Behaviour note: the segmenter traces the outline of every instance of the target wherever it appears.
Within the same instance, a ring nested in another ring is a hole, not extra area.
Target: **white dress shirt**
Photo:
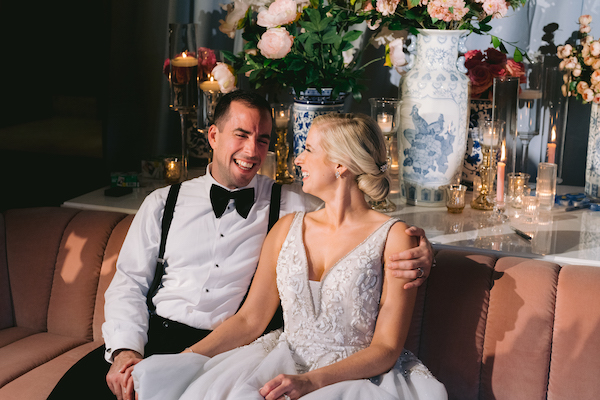
[[[154,298],[156,313],[162,317],[180,322],[199,329],[212,330],[236,312],[247,290],[257,265],[261,248],[267,232],[272,179],[258,174],[247,187],[253,187],[255,191],[255,202],[247,218],[243,219],[237,212],[232,199],[221,218],[217,219],[213,211],[209,196],[211,185],[220,185],[208,174],[185,182],[181,186],[167,240],[164,258],[167,264],[160,289]],[[112,351],[119,349],[132,349],[142,354],[146,343],[149,317],[146,302],[146,295],[154,275],[161,233],[161,222],[169,187],[153,191],[144,201],[136,215],[125,239],[117,263],[117,271],[105,295],[105,322],[102,327],[106,348],[106,359],[112,362]],[[292,184],[282,186],[280,217],[294,211],[311,211],[321,203],[317,199],[302,192],[300,185]]]

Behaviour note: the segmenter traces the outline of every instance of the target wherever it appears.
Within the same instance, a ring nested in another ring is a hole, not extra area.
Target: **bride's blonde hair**
[[[312,126],[317,127],[321,130],[321,144],[331,162],[345,166],[355,176],[360,190],[374,200],[382,200],[388,195],[391,181],[387,169],[387,157],[385,143],[382,133],[377,123],[367,115],[361,114],[352,114],[332,113],[316,117],[312,122]]]

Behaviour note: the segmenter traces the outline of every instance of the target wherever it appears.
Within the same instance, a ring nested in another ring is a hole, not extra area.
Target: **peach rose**
[[[594,95],[593,102],[596,104],[600,104],[600,93],[597,93]]]
[[[293,44],[293,38],[285,28],[269,28],[262,36],[257,45],[258,48],[263,56],[272,59],[279,59],[285,57],[290,51]]]
[[[513,59],[509,59],[506,64],[506,68],[510,76],[517,77],[521,77],[525,75],[524,67],[523,63],[514,61]]]
[[[567,85],[562,85],[561,88],[562,93],[563,97],[566,97],[571,94],[568,92]]]
[[[586,34],[591,32],[591,27],[588,25],[582,25],[579,30],[580,33],[584,33]]]
[[[590,44],[590,54],[595,57],[596,57],[600,56],[600,42],[596,41],[595,41]]]
[[[288,24],[296,19],[297,15],[297,3],[293,0],[276,0],[269,6],[268,10],[264,10],[260,11],[257,17],[257,25],[267,28],[273,28],[279,26]]]
[[[595,59],[591,66],[594,70],[599,70],[600,68],[600,59]]]
[[[591,82],[594,86],[595,85],[599,83],[600,83],[600,72],[598,69],[591,74]]]
[[[585,82],[583,81],[581,81],[577,84],[576,89],[578,93],[583,95],[584,91],[588,90],[589,89],[589,85]]]
[[[589,15],[581,15],[578,20],[579,24],[582,25],[589,25],[592,21],[592,17]]]
[[[584,90],[584,91],[582,94],[583,100],[586,102],[590,102],[594,99],[595,95],[593,90],[588,88],[589,89]]]
[[[232,71],[232,67],[224,63],[218,62],[211,72],[212,74],[219,84],[220,90],[223,93],[228,93],[235,90],[236,79]]]

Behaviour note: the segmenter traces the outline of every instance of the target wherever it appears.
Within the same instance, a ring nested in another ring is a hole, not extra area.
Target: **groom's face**
[[[219,124],[220,128],[215,125],[210,126],[208,136],[210,145],[213,149],[213,161],[210,172],[214,179],[221,184],[231,189],[247,186],[257,173],[266,157],[270,141],[272,124],[270,115],[267,111],[248,107],[244,102],[233,101],[226,116],[226,120]]]

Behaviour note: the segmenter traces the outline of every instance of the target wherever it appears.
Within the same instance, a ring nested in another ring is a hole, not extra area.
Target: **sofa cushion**
[[[8,210],[5,216],[8,269],[14,310],[14,317],[16,326],[32,329],[38,331],[45,331],[47,326],[47,314],[56,260],[63,233],[70,220],[80,211],[74,209],[60,208],[34,208],[32,209],[22,209]]]
[[[431,371],[435,377],[445,385],[450,399],[478,399],[480,379],[480,370],[489,291],[492,282],[493,268],[496,258],[492,256],[471,254],[467,252],[441,250],[436,256],[437,265],[432,271],[427,283],[427,296],[425,300],[421,337],[418,356]]]
[[[58,381],[68,370],[72,366],[91,351],[102,345],[102,342],[92,342],[76,347],[19,377],[0,388],[0,399],[5,400],[42,399],[46,399]],[[83,394],[81,398],[87,398]]]
[[[92,341],[93,337],[92,327],[100,272],[106,247],[110,236],[115,226],[124,218],[125,214],[94,211],[87,211],[74,216],[65,228],[56,260],[56,264],[48,310],[48,317],[47,330],[52,333]]]
[[[85,343],[85,340],[49,333],[39,333],[27,337],[0,348],[0,359],[3,361],[0,364],[0,387],[14,379],[45,363],[67,351]]]
[[[29,328],[13,327],[0,330],[0,347],[2,347],[22,339],[29,336],[39,333],[38,331]]]
[[[5,230],[4,215],[0,213],[0,330],[14,325],[13,305],[11,298],[11,292],[9,283],[7,262],[6,257],[6,239]],[[0,346],[2,341],[0,337]]]
[[[495,268],[497,276],[490,294],[489,310],[486,327],[483,357],[481,399],[538,399],[545,398],[549,367],[557,280],[560,267],[555,263],[511,257],[505,257],[498,260]]]
[[[582,399],[598,399],[600,394],[600,268],[587,266],[566,266],[561,269],[558,281],[552,352],[550,367],[548,395],[546,399],[550,400],[575,398]]]

